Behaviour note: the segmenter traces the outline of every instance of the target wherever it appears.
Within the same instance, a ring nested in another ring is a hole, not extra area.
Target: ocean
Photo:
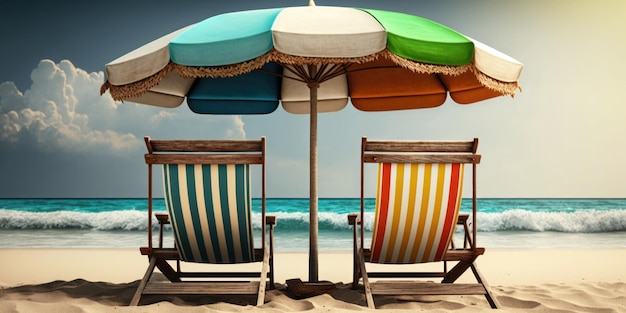
[[[477,230],[477,241],[480,246],[491,248],[626,248],[626,199],[486,199],[478,199]],[[136,248],[147,244],[147,199],[0,199],[0,248]],[[308,252],[308,213],[309,199],[274,198],[267,200],[267,214],[276,215],[278,221],[275,231],[275,250],[281,252]],[[325,198],[319,200],[319,251],[350,251],[352,244],[352,232],[347,223],[347,214],[359,211],[360,200],[352,198]],[[260,243],[259,199],[253,199],[256,241]],[[366,199],[366,230],[371,232],[374,199]],[[162,199],[155,199],[154,212],[165,212],[165,207]],[[471,209],[471,199],[464,199],[461,211],[469,213]],[[170,229],[165,231],[165,244],[174,244]],[[366,239],[372,234],[366,233]]]

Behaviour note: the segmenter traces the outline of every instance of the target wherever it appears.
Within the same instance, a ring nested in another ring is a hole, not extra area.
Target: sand
[[[237,296],[155,296],[145,297],[140,307],[127,307],[137,285],[147,266],[147,258],[140,255],[137,249],[0,249],[0,312],[169,312],[182,309],[186,312],[338,312],[371,311],[366,306],[362,290],[350,290],[352,259],[350,252],[324,253],[320,254],[320,279],[338,283],[338,288],[329,293],[305,299],[292,299],[280,288],[267,292],[265,305],[254,307],[255,297]],[[488,249],[485,255],[479,257],[477,264],[491,286],[494,294],[502,306],[502,312],[626,312],[626,270],[622,268],[626,255],[626,249]],[[379,312],[411,311],[454,312],[492,312],[487,302],[482,296],[450,296],[406,297],[376,296]],[[277,253],[275,257],[276,281],[281,288],[288,278],[307,278],[307,253]],[[472,282],[473,276],[463,275],[461,282]]]

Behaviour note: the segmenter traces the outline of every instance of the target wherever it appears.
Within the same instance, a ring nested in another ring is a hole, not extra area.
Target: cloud
[[[33,148],[46,152],[61,151],[75,153],[82,153],[92,151],[107,151],[111,153],[122,155],[132,150],[141,149],[143,145],[141,137],[148,135],[155,137],[213,137],[244,138],[245,134],[243,121],[237,116],[210,117],[193,115],[184,107],[172,110],[166,110],[133,103],[121,103],[112,100],[108,93],[101,96],[99,91],[105,75],[101,72],[89,73],[74,66],[68,59],[55,64],[52,60],[41,60],[31,74],[32,85],[22,93],[13,82],[0,83],[0,143],[6,147]]]

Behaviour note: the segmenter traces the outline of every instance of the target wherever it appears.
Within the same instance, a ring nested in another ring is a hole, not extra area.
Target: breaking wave
[[[626,210],[583,210],[571,212],[536,212],[519,209],[515,209],[497,213],[478,213],[478,231],[485,232],[519,231],[542,232],[587,233],[618,232],[626,230]],[[130,210],[92,213],[69,211],[39,212],[30,212],[0,209],[0,230],[73,229],[87,229],[99,231],[143,231],[147,230],[146,211]],[[278,223],[275,231],[307,231],[309,226],[309,214],[300,212],[271,212],[267,214],[277,216]],[[319,231],[349,231],[350,227],[347,222],[347,215],[343,213],[319,212]],[[366,213],[366,229],[371,231],[373,222],[373,213]],[[256,223],[255,228],[260,228],[258,213],[254,213],[253,219]]]

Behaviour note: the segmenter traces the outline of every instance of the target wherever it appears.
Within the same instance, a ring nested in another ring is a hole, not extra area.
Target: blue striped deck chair
[[[146,136],[145,140],[148,151],[144,159],[148,165],[148,246],[140,248],[140,252],[150,258],[149,266],[130,304],[138,305],[143,294],[252,294],[257,296],[256,305],[264,304],[266,287],[274,289],[273,252],[273,230],[276,220],[274,216],[265,216],[265,137],[258,140],[153,140]],[[252,214],[251,165],[261,165],[261,248],[255,248]],[[152,164],[162,166],[164,198],[167,213],[155,214],[159,227],[158,244],[153,244],[153,190]],[[243,263],[259,263],[259,271],[249,272],[217,271],[215,267],[234,266]],[[186,271],[181,268],[187,263],[212,264],[211,271],[201,272]],[[170,225],[174,240],[174,247],[163,247],[164,225]],[[150,279],[156,268],[170,281],[156,282]]]
[[[477,154],[478,138],[471,141],[372,141],[363,136],[361,158],[361,213],[348,215],[349,224],[353,226],[354,238],[353,253],[354,257],[353,288],[358,288],[362,279],[368,308],[376,308],[373,295],[466,295],[473,294],[484,295],[492,309],[500,306],[474,262],[478,256],[484,254],[485,249],[476,245],[476,166],[480,161],[481,156]],[[369,248],[365,249],[365,166],[369,163],[378,164],[372,234]],[[471,230],[468,223],[469,215],[460,213],[466,164],[472,164],[472,213]],[[453,283],[468,269],[472,270],[477,281],[474,285]],[[366,263],[382,264],[386,267],[400,267],[402,271],[368,272]],[[442,263],[442,271],[415,271],[415,267],[420,263]],[[458,227],[463,235],[463,245],[457,247],[454,243],[454,233]],[[426,282],[418,279],[431,278],[442,277],[442,283]],[[448,262],[456,262],[455,266],[448,270]]]

